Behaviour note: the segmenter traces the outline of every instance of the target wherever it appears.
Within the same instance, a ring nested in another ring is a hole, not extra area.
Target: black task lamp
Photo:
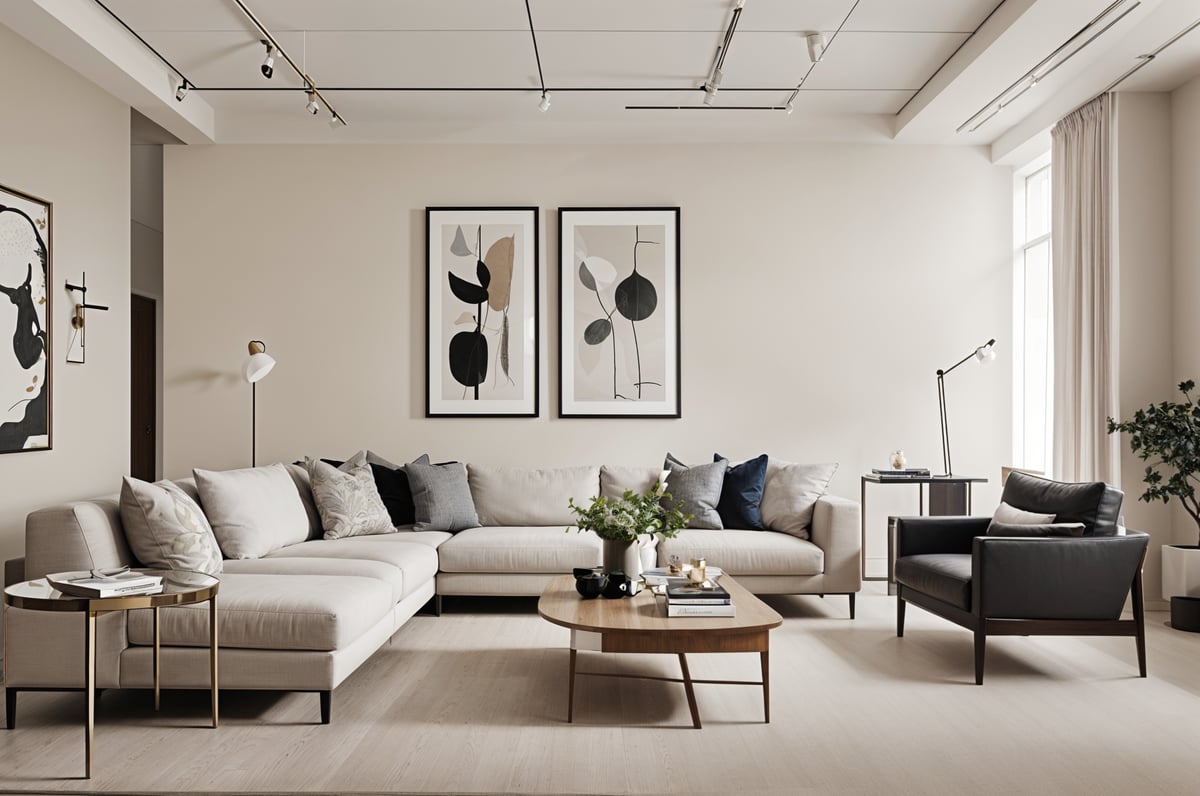
[[[942,442],[944,473],[942,477],[948,477],[952,475],[951,457],[948,436],[948,426],[944,382],[944,376],[973,358],[984,364],[994,360],[996,355],[994,349],[995,339],[991,339],[986,343],[978,347],[971,353],[948,368],[936,370]]]

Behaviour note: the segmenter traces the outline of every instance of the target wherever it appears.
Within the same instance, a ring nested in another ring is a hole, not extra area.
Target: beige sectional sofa
[[[593,533],[569,531],[568,497],[580,503],[595,495],[650,488],[660,471],[644,468],[590,467],[539,469],[471,465],[467,475],[481,526],[454,533],[400,529],[394,533],[324,540],[318,516],[307,503],[308,539],[253,558],[224,560],[219,597],[220,688],[319,692],[322,722],[330,721],[331,692],[426,604],[440,614],[442,595],[537,595],[551,577],[600,563],[602,543]],[[644,565],[666,562],[673,553],[685,559],[700,556],[734,574],[752,591],[762,594],[847,594],[852,602],[861,585],[859,505],[851,501],[814,494],[809,539],[787,533],[753,530],[689,530],[642,551]],[[40,578],[51,572],[138,564],[126,542],[116,495],[54,506],[27,517],[25,561],[6,565],[6,581]],[[84,639],[79,616],[8,609],[5,678],[10,723],[18,691],[81,688],[84,678]],[[152,688],[152,629],[149,611],[101,615],[97,632],[97,687],[102,688]],[[162,687],[166,689],[208,688],[208,609],[200,605],[162,609]],[[193,480],[177,482],[191,497],[199,499]]]

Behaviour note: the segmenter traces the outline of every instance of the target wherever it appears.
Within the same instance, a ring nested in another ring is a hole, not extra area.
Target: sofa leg
[[[439,618],[442,614],[443,606],[443,599],[441,594],[436,594],[434,598],[434,616]]]
[[[330,724],[331,720],[331,700],[332,692],[329,690],[319,692],[320,709],[321,719],[321,724],[326,725]]]
[[[986,644],[986,633],[982,628],[975,631],[974,646],[975,680],[977,685],[982,685],[983,681],[984,668]]]
[[[6,727],[14,730],[16,722],[16,706],[18,690],[12,687],[6,687],[5,692],[5,707]]]
[[[855,619],[856,599],[856,593],[848,593],[849,603],[849,614],[851,619]]]
[[[897,597],[897,637],[904,637],[904,630],[906,607],[906,602],[904,599]]]

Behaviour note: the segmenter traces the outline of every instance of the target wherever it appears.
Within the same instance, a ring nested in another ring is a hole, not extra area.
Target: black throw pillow
[[[761,504],[768,460],[767,453],[738,464],[729,466],[726,472],[717,509],[725,528],[761,530],[765,530],[761,514]],[[719,454],[714,454],[714,462],[726,458]]]

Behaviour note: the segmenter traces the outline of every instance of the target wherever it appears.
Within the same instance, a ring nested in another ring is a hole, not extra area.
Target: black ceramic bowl
[[[602,574],[593,572],[586,575],[582,576],[576,578],[576,588],[579,594],[585,599],[592,599],[601,595],[605,590],[608,584],[608,577]]]

